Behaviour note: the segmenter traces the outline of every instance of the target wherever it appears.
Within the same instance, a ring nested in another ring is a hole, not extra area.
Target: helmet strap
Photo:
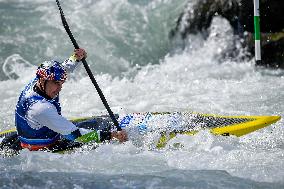
[[[44,88],[43,92],[46,93],[45,89],[46,91],[47,80],[45,80],[44,82],[44,86],[43,90]]]
[[[40,79],[39,82],[39,87],[38,87],[44,96],[49,97],[47,98],[51,98],[47,95],[46,90],[47,80],[42,81],[42,79]],[[42,83],[43,82],[45,83]]]

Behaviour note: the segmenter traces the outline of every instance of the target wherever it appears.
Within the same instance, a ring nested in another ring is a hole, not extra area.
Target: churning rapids
[[[256,68],[253,60],[242,59],[243,51],[234,40],[233,32],[225,19],[216,16],[209,30],[209,37],[205,40],[199,35],[191,36],[185,41],[170,41],[168,36],[178,17],[187,4],[187,0],[107,0],[90,0],[86,1],[72,0],[61,2],[70,27],[80,46],[88,51],[88,62],[114,113],[123,114],[134,112],[157,111],[191,111],[229,115],[282,115],[284,108],[284,72],[280,70],[272,70]],[[42,152],[30,152],[23,150],[17,157],[0,157],[0,188],[214,188],[284,188],[284,138],[283,121],[279,120],[276,124],[240,138],[215,136],[204,130],[194,136],[179,136],[171,142],[182,142],[183,148],[175,148],[170,142],[163,150],[149,149],[148,144],[154,140],[147,136],[141,141],[135,138],[121,145],[113,144],[102,145],[93,150],[83,150],[70,154],[54,154]],[[0,64],[2,68],[0,72],[1,131],[14,127],[14,109],[19,94],[23,87],[35,74],[36,65],[46,60],[55,58],[61,60],[70,56],[73,50],[72,45],[62,26],[55,0],[0,0]],[[68,118],[103,114],[107,113],[82,66],[66,83],[61,93],[61,101],[63,115]],[[222,59],[219,55],[235,44],[239,51],[239,59]]]

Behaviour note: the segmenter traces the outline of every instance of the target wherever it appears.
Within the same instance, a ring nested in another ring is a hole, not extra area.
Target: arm
[[[60,134],[65,138],[72,141],[85,134],[91,132],[91,130],[84,129],[80,129],[77,127],[71,122],[65,118],[58,114],[56,108],[52,104],[47,101],[41,101],[32,105],[29,110],[26,117],[29,124],[33,129],[39,129],[44,126]]]
[[[63,135],[67,135],[78,129],[73,123],[69,121],[65,118],[58,114],[56,109],[54,105],[53,105],[47,101],[39,101],[32,105],[29,110],[26,117],[30,126],[35,129],[38,129],[44,126],[45,126],[54,131]]]
[[[89,142],[90,140],[94,140],[98,142],[101,142],[115,138],[122,142],[127,141],[127,135],[125,131],[111,132],[107,130],[97,131],[90,130],[76,127],[74,124],[65,118],[58,114],[56,108],[52,104],[47,101],[39,101],[31,106],[27,114],[27,119],[30,126],[35,129],[39,129],[44,126],[45,126],[54,131],[61,134],[67,139],[74,140],[83,135],[86,135],[85,139],[81,140],[83,142]]]
[[[87,58],[87,54],[85,50],[83,49],[75,49],[73,55],[71,56],[62,63],[63,65],[66,69],[68,73],[70,73],[74,71],[81,62],[81,61],[83,58]]]

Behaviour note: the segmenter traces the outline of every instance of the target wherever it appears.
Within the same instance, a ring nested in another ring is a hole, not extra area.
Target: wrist
[[[74,54],[70,56],[69,60],[73,61],[74,63],[76,61],[77,62],[81,61],[76,57],[75,52]]]

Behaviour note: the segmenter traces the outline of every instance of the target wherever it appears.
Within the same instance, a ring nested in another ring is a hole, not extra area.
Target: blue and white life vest
[[[52,130],[45,126],[40,127],[42,128],[36,129],[32,128],[29,124],[27,120],[27,113],[30,107],[35,103],[39,101],[45,100],[49,102],[55,106],[59,115],[61,115],[61,109],[59,101],[59,97],[54,98],[56,99],[49,100],[40,95],[33,90],[33,88],[36,83],[38,79],[36,78],[35,78],[28,84],[22,92],[20,96],[16,107],[15,114],[15,122],[19,137],[21,142],[26,144],[35,145],[49,145],[53,143],[59,139],[60,135],[56,132]]]

